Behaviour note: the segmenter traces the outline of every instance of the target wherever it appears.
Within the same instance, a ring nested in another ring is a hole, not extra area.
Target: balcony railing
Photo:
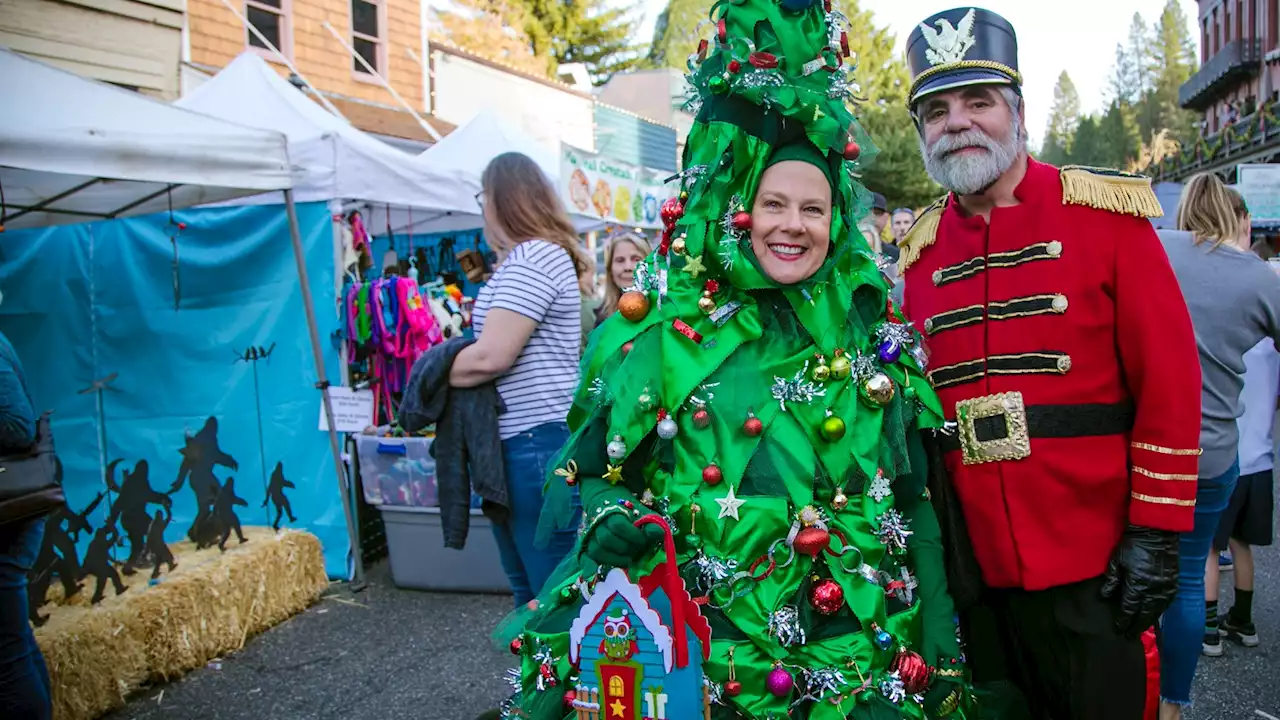
[[[1179,104],[1184,108],[1198,110],[1202,110],[1212,104],[1218,91],[1258,71],[1261,60],[1262,44],[1258,39],[1237,39],[1226,44],[1185,83],[1179,89]]]
[[[1240,118],[1216,134],[1199,137],[1181,150],[1179,154],[1164,158],[1161,162],[1148,167],[1144,172],[1152,176],[1155,181],[1177,181],[1199,171],[1216,169],[1222,166],[1267,154],[1268,149],[1280,154],[1280,103],[1272,102],[1249,115]]]

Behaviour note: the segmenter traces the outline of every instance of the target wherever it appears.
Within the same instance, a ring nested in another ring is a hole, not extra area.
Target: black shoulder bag
[[[13,524],[41,517],[65,505],[65,498],[50,423],[50,412],[44,412],[36,422],[36,441],[25,451],[0,457],[0,526]]]

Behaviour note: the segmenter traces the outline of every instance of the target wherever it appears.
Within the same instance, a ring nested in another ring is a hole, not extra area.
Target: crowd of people
[[[1186,183],[1173,231],[1155,232],[1149,218],[1162,212],[1147,179],[1114,171],[1053,167],[1028,156],[1015,29],[994,12],[964,6],[927,17],[908,39],[911,108],[926,170],[948,194],[927,208],[894,207],[844,172],[865,136],[821,73],[782,72],[795,101],[822,81],[816,112],[773,112],[781,101],[727,94],[720,79],[737,59],[733,42],[720,42],[695,74],[709,98],[688,138],[685,167],[710,167],[731,147],[736,154],[722,178],[689,172],[658,244],[632,233],[611,238],[598,274],[546,176],[523,154],[501,154],[485,170],[479,201],[498,265],[475,301],[474,337],[450,339],[417,361],[399,414],[405,431],[418,431],[447,403],[468,403],[468,434],[494,437],[482,493],[514,597],[514,613],[498,631],[521,658],[519,690],[494,716],[560,720],[573,713],[576,666],[568,660],[569,626],[588,586],[610,568],[647,572],[659,551],[677,554],[711,632],[702,668],[715,691],[709,718],[776,718],[805,703],[814,718],[928,717],[1177,720],[1188,705],[1200,655],[1222,655],[1224,638],[1250,648],[1261,642],[1252,618],[1253,548],[1272,543],[1274,422],[1280,377],[1280,284],[1266,244],[1256,246],[1245,199],[1212,174]],[[0,702],[10,717],[48,718],[49,682],[29,628],[22,585],[40,536],[34,524],[0,532]],[[723,11],[722,36],[770,24],[750,59],[829,48],[818,3],[788,16],[768,0],[744,0]],[[0,337],[0,447],[30,445],[33,419],[17,358]],[[1218,613],[1219,552],[1229,552],[1234,569],[1234,605]],[[800,535],[818,528],[824,544],[802,551]],[[817,612],[797,612],[795,597],[808,597]]]

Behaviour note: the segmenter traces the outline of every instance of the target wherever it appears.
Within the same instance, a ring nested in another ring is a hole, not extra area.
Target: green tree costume
[[[682,576],[712,626],[710,658],[703,666],[714,700],[712,718],[896,718],[963,714],[962,669],[951,600],[947,597],[939,528],[925,489],[926,463],[918,430],[942,425],[940,405],[922,374],[920,339],[889,304],[881,270],[853,225],[869,205],[869,193],[852,179],[875,153],[848,107],[851,68],[841,58],[842,19],[819,3],[747,0],[715,6],[709,39],[690,58],[690,82],[699,92],[697,120],[687,140],[680,201],[663,207],[668,230],[662,243],[637,271],[636,290],[591,338],[570,423],[573,434],[548,485],[542,530],[565,525],[572,516],[572,483],[580,488],[585,530],[575,551],[543,590],[536,607],[512,614],[496,634],[523,658],[515,694],[504,707],[504,717],[556,720],[574,716],[563,697],[578,681],[568,659],[568,628],[582,606],[581,592],[612,566],[625,567],[635,579],[661,561],[653,526],[634,527],[640,514],[659,513],[673,526]],[[780,287],[762,273],[751,249],[748,214],[762,174],[770,164],[791,158],[820,166],[834,186],[830,252],[819,272],[800,284]],[[780,667],[793,676],[796,690],[782,698],[766,690],[767,676]],[[680,709],[678,720],[704,717],[701,710]]]

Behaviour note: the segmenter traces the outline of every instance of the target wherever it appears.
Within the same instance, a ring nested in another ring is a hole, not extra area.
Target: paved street
[[[337,584],[329,596],[305,613],[249,642],[244,650],[169,686],[148,690],[110,720],[218,720],[270,718],[284,720],[469,720],[505,697],[504,670],[510,665],[511,655],[490,645],[487,635],[510,605],[507,597],[420,593],[394,589],[385,563],[372,568],[369,588],[353,595]],[[1259,595],[1255,615],[1263,645],[1249,650],[1230,644],[1222,658],[1202,658],[1196,690],[1197,703],[1187,720],[1280,720],[1280,549],[1269,548],[1259,554]]]

